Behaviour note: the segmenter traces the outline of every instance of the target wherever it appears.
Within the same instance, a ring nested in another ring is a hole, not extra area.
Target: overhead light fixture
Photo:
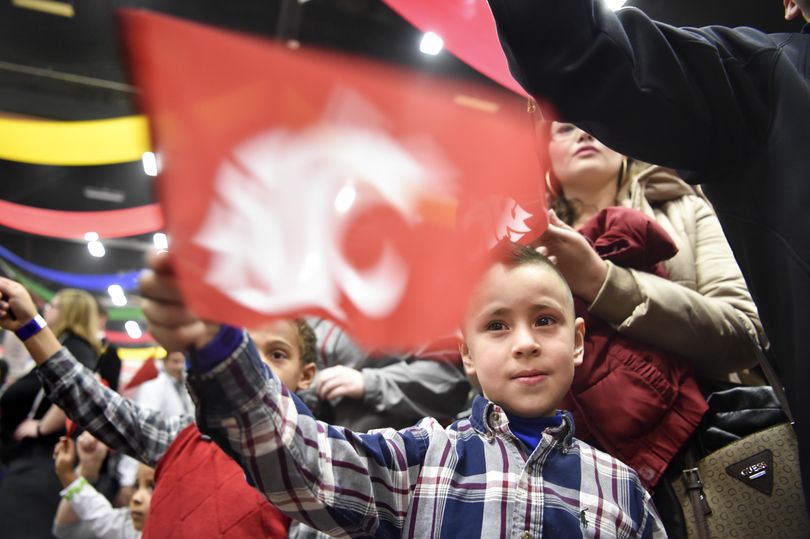
[[[428,32],[423,35],[419,48],[421,52],[428,55],[437,55],[443,49],[443,40],[440,36],[433,32]]]
[[[90,254],[94,257],[100,258],[105,256],[106,251],[103,245],[99,240],[99,235],[95,232],[90,232],[85,233],[84,238],[87,242],[87,247]]]
[[[142,161],[144,170],[147,175],[152,176],[157,176],[158,172],[158,159],[155,153],[151,152],[145,152],[142,156]]]
[[[103,245],[100,241],[92,241],[87,243],[88,250],[91,256],[98,258],[105,257],[106,251]]]
[[[605,0],[606,4],[611,10],[615,11],[619,9],[625,5],[627,1],[628,0]]]
[[[142,337],[143,333],[139,325],[136,321],[130,320],[125,322],[125,329],[128,336],[132,339],[138,339]]]
[[[153,234],[153,243],[155,248],[159,250],[168,250],[168,238],[166,234],[161,232]]]
[[[113,304],[117,307],[124,307],[127,303],[127,299],[123,289],[120,285],[116,284],[112,284],[107,289],[110,296]]]

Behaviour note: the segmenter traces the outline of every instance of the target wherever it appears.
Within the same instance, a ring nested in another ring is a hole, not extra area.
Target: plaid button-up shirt
[[[404,430],[383,429],[362,435],[315,420],[262,362],[247,337],[231,356],[208,372],[191,374],[189,380],[198,400],[198,425],[239,461],[259,490],[287,515],[337,537],[563,537],[666,537],[648,494],[633,471],[622,463],[574,438],[572,420],[567,413],[561,427],[546,429],[537,448],[530,454],[511,432],[503,409],[481,397],[474,402],[471,419],[459,421],[445,428],[430,418]]]
[[[73,358],[65,347],[38,367],[38,374],[49,399],[65,411],[67,415],[79,425],[90,431],[105,444],[123,454],[129,455],[154,468],[179,433],[195,419],[189,415],[168,417],[160,412],[139,407],[129,400],[98,382],[92,373]]]

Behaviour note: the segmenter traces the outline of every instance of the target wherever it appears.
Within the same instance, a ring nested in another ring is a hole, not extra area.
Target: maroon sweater
[[[586,328],[584,361],[576,370],[571,390],[561,405],[574,415],[578,439],[594,440],[606,451],[635,469],[646,487],[650,488],[657,483],[671,460],[695,430],[708,407],[700,391],[691,368],[683,359],[620,334],[609,325],[589,313],[583,301],[576,299],[576,315],[585,318]],[[619,265],[666,276],[660,262],[674,256],[678,249],[665,230],[644,214],[634,209],[616,207],[603,210],[581,228],[580,232],[589,239],[600,256]]]

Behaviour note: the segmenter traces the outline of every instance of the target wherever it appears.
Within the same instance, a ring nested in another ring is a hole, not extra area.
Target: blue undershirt
[[[511,431],[527,448],[531,453],[539,444],[544,430],[549,427],[559,427],[562,422],[562,415],[558,410],[554,416],[548,417],[525,418],[506,413],[509,423],[509,427]]]

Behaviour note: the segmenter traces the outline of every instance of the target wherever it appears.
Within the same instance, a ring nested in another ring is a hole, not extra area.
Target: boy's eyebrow
[[[539,311],[553,309],[551,310],[564,311],[564,308],[559,304],[555,302],[550,302],[546,303],[539,303],[533,304],[530,308],[531,311]],[[503,307],[498,307],[493,310],[484,310],[482,316],[504,316],[509,314],[513,311],[508,307],[501,306]]]

